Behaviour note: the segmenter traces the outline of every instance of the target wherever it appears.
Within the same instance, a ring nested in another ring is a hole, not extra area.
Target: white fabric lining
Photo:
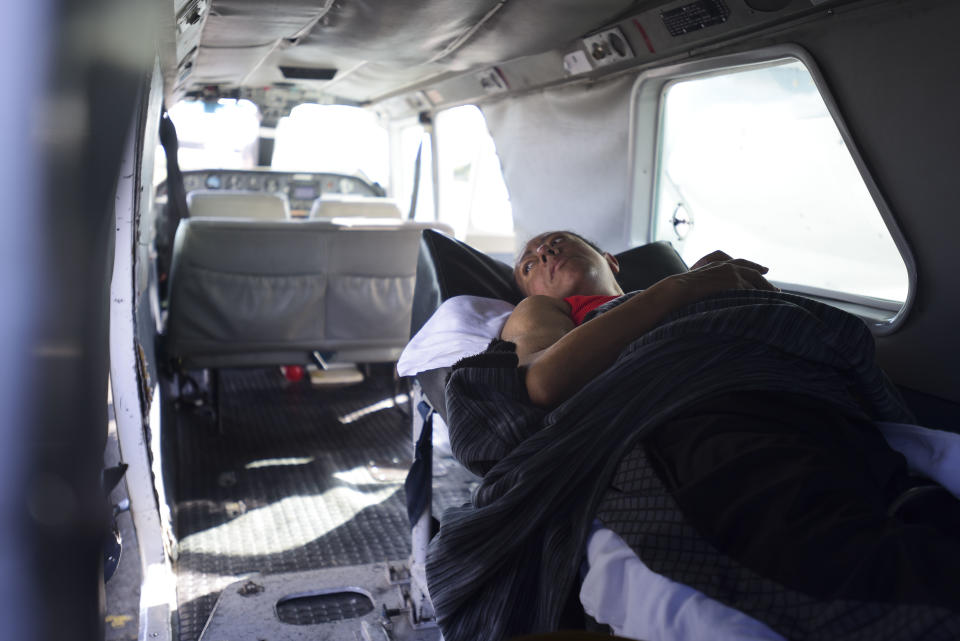
[[[598,83],[585,90],[583,86],[553,88],[481,106],[489,130],[495,142],[513,211],[515,243],[523,243],[538,233],[556,229],[558,220],[577,220],[577,231],[614,254],[629,247],[629,208],[627,199],[630,180],[627,131],[634,76],[624,76]],[[562,184],[558,183],[557,176],[563,176]]]
[[[465,295],[453,297],[443,302],[430,318],[406,346],[397,364],[398,373],[402,376],[411,376],[420,372],[441,367],[449,367],[462,358],[484,351],[492,339],[497,337],[514,307],[511,303],[496,299]]]

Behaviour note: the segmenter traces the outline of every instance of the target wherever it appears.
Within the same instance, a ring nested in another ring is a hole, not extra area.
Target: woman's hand
[[[770,270],[766,267],[745,259],[734,259],[722,251],[715,251],[697,261],[688,272],[670,277],[661,282],[672,291],[679,305],[695,302],[714,293],[726,290],[753,289],[772,291],[780,291],[762,276]]]

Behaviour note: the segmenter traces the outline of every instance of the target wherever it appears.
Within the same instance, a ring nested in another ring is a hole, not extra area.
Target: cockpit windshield
[[[176,127],[179,144],[178,162],[183,170],[216,168],[221,169],[254,169],[258,162],[258,145],[260,122],[259,111],[255,104],[247,100],[221,99],[213,104],[197,100],[182,101],[170,108],[169,113]]]
[[[272,168],[277,170],[338,173],[361,176],[385,186],[389,180],[389,141],[387,129],[380,124],[375,113],[355,106],[304,104],[294,108],[289,116],[281,119],[276,128]]]
[[[256,105],[248,100],[221,99],[215,103],[193,100],[179,102],[169,110],[176,127],[180,144],[179,163],[184,171],[199,169],[271,169],[290,172],[321,172],[356,176],[385,185],[389,182],[389,137],[386,129],[372,112],[352,106],[305,104],[295,107],[288,116],[281,118],[275,127],[261,126],[261,114]]]

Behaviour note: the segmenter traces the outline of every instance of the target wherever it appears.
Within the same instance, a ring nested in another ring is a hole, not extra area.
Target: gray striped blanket
[[[875,364],[873,338],[860,319],[828,306],[793,295],[739,290],[712,297],[673,314],[625,349],[615,363],[570,399],[549,413],[529,404],[520,370],[514,366],[484,366],[482,354],[455,367],[447,388],[447,410],[451,441],[457,459],[484,478],[469,504],[448,510],[430,547],[427,568],[429,588],[446,641],[500,640],[517,634],[556,629],[562,606],[577,576],[590,524],[621,460],[644,433],[693,403],[732,391],[790,391],[826,401],[850,416],[908,423],[912,418]],[[786,630],[792,637],[829,638],[789,621]],[[779,623],[789,619],[790,612],[750,612],[759,619]],[[825,604],[825,620],[844,614],[833,604]],[[705,588],[708,595],[723,600],[725,595]]]

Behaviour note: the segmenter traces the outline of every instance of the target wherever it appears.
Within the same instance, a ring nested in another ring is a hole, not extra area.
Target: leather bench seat
[[[289,202],[285,195],[274,193],[226,190],[196,190],[187,193],[187,204],[191,218],[213,217],[220,218],[238,218],[260,220],[286,220],[291,218]]]
[[[180,222],[175,239],[169,285],[170,296],[164,342],[165,355],[187,368],[206,368],[308,363],[310,351],[317,350],[334,362],[395,362],[409,338],[413,294],[421,232],[434,225],[410,222],[344,225],[322,220],[268,221],[192,218]]]
[[[379,219],[384,218],[393,219],[399,221],[404,217],[396,201],[386,198],[382,198],[351,196],[324,196],[313,201],[308,218],[315,219],[353,218],[353,217]]]

